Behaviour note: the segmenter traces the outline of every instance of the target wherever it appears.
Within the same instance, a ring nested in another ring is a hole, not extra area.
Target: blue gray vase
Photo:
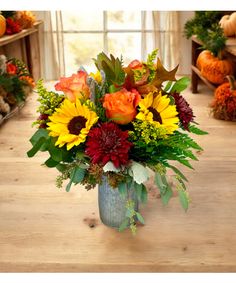
[[[103,178],[102,185],[101,183],[98,187],[98,196],[99,208],[100,218],[102,222],[106,225],[110,227],[117,228],[119,228],[121,224],[124,220],[126,216],[126,205],[127,199],[122,198],[117,188],[112,188],[109,184],[106,176],[103,176]],[[138,211],[138,201],[134,192],[134,189],[131,188],[129,191],[129,199],[133,200],[135,204],[135,210]]]

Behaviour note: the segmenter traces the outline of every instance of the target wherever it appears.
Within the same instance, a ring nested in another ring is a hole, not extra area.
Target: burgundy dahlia
[[[182,125],[185,128],[183,129],[189,130],[188,127],[190,122],[192,122],[194,117],[193,112],[188,103],[179,93],[173,93],[172,96],[174,97],[177,111],[179,113],[178,116]]]
[[[86,143],[86,148],[85,153],[90,157],[93,164],[100,164],[104,166],[108,161],[113,162],[114,166],[117,168],[128,163],[128,154],[129,150],[132,145],[132,143],[128,141],[128,131],[123,131],[115,124],[111,122],[107,122],[102,124],[98,127],[91,129],[88,135],[88,139]]]

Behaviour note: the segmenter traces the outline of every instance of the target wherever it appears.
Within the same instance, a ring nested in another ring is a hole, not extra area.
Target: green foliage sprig
[[[225,48],[226,40],[228,39],[224,36],[223,29],[220,27],[219,22],[221,16],[220,12],[214,11],[196,11],[193,19],[186,21],[184,28],[184,34],[187,39],[194,35],[198,36],[197,37],[203,44],[202,48],[209,50],[216,56]]]

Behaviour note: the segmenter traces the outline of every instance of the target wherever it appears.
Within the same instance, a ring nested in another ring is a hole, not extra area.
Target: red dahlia
[[[88,139],[86,143],[86,154],[90,157],[93,164],[100,164],[104,166],[108,161],[113,162],[114,166],[117,168],[128,163],[128,154],[129,150],[132,145],[132,143],[128,141],[128,131],[123,131],[115,124],[111,122],[107,122],[102,124],[98,127],[91,129],[88,135]]]
[[[188,130],[189,123],[192,122],[194,117],[193,112],[188,103],[179,93],[173,93],[172,96],[174,97],[177,111],[179,113],[178,116],[182,125],[184,128],[184,129]]]

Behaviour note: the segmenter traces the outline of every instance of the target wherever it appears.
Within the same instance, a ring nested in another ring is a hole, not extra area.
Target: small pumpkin
[[[4,16],[0,15],[0,37],[1,37],[5,34],[6,28],[6,20]]]
[[[214,100],[212,104],[214,117],[218,119],[228,120],[232,121],[236,121],[236,84],[235,80],[233,76],[227,76],[228,82],[226,82],[217,87],[214,94]]]
[[[209,60],[213,60],[215,58],[213,54],[208,50],[203,50],[199,55],[197,59],[196,64],[197,68],[201,71],[203,65],[205,61]]]
[[[224,32],[224,35],[227,36],[235,36],[236,32],[236,12],[231,13],[233,14],[228,15],[224,15],[221,19],[219,23]]]
[[[221,84],[226,81],[226,76],[228,75],[232,75],[234,70],[233,63],[230,61],[226,59],[220,59],[212,54],[209,50],[204,50],[199,54],[199,58],[197,61],[197,65],[203,77],[204,77],[209,81],[214,84]]]

